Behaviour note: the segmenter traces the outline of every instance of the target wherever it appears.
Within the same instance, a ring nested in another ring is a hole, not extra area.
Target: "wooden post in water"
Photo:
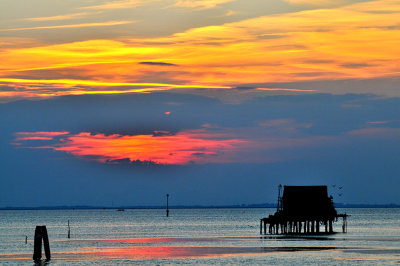
[[[36,262],[41,260],[42,256],[42,238],[43,240],[46,259],[46,260],[50,260],[51,258],[48,236],[46,226],[36,226],[35,232],[34,243],[34,249],[33,260]]]
[[[42,230],[43,240],[44,247],[46,259],[49,260],[51,259],[50,249],[48,235],[47,231],[46,226],[42,226]]]
[[[27,242],[28,236],[25,236],[25,244],[27,244]]]
[[[69,240],[70,238],[70,222],[68,219],[68,233],[67,236]]]
[[[267,224],[264,220],[264,234],[267,234]]]
[[[33,260],[36,261],[40,261],[42,257],[42,233],[41,226],[36,226],[35,230],[34,243],[34,249]]]
[[[168,202],[169,194],[166,194],[166,216],[169,217],[169,209]]]

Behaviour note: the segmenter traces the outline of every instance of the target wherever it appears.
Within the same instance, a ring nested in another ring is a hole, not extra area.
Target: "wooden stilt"
[[[69,240],[70,238],[70,222],[68,219],[68,233],[67,236]]]
[[[46,226],[36,226],[35,232],[34,243],[34,249],[33,260],[36,262],[41,260],[42,256],[42,238],[43,240],[44,248],[45,252],[46,260],[50,260],[51,256],[49,242]]]
[[[41,226],[36,226],[34,240],[34,249],[33,260],[36,261],[40,261],[42,257],[42,231]]]
[[[46,226],[42,226],[42,230],[43,240],[44,247],[46,259],[49,260],[51,259],[50,247],[49,242],[48,235],[47,231]]]
[[[267,224],[264,220],[264,234],[267,234]]]

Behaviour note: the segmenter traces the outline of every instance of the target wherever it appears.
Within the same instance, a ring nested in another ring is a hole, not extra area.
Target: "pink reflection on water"
[[[101,248],[94,251],[86,254],[95,257],[105,257],[122,260],[133,259],[140,259],[183,258],[206,257],[212,257],[231,256],[240,254],[242,255],[247,254],[262,253],[264,248],[252,247],[206,247],[202,246],[196,247],[179,246],[165,247],[150,247],[148,246],[144,247],[140,246],[138,247],[111,247]]]

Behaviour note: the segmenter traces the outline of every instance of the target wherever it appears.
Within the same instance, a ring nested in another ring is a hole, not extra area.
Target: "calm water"
[[[74,210],[0,211],[0,264],[32,264],[33,238],[36,225],[46,225],[48,230],[52,259],[48,265],[133,264],[276,264],[282,265],[297,264],[335,265],[340,264],[368,265],[379,264],[396,265],[400,263],[400,209],[337,209],[341,213],[345,212],[351,215],[348,220],[348,234],[338,233],[330,236],[308,237],[301,238],[276,236],[259,236],[259,219],[273,213],[274,209],[173,209],[167,219],[164,210],[126,210],[122,212],[114,210]],[[71,239],[67,239],[67,220],[71,223]],[[340,220],[335,226],[335,231],[340,231],[342,224]],[[27,234],[29,243],[24,243]]]

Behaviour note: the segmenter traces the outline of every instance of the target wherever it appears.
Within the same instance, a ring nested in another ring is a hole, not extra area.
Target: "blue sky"
[[[255,98],[238,104],[224,103],[217,99],[200,96],[166,93],[114,96],[95,95],[83,96],[68,96],[38,101],[24,100],[1,105],[1,124],[6,125],[1,132],[2,161],[5,166],[1,168],[2,181],[0,206],[86,205],[161,205],[165,193],[171,193],[172,204],[232,204],[274,202],[278,184],[295,185],[329,185],[330,192],[338,202],[365,203],[398,203],[398,196],[400,115],[398,111],[399,98],[383,98],[372,95],[339,95],[321,94],[289,96],[285,95]],[[98,134],[130,136],[151,134],[158,139],[156,132],[167,132],[171,135],[196,130],[220,140],[233,138],[251,142],[234,149],[234,155],[224,160],[216,158],[226,156],[220,153],[208,155],[202,160],[179,164],[165,164],[143,165],[126,162],[100,162],[98,157],[83,156],[50,148],[51,144],[64,146],[60,139],[46,140],[37,139],[19,140],[16,132],[67,132],[71,135],[89,131],[93,137]],[[342,191],[332,188],[333,184],[344,187]]]

